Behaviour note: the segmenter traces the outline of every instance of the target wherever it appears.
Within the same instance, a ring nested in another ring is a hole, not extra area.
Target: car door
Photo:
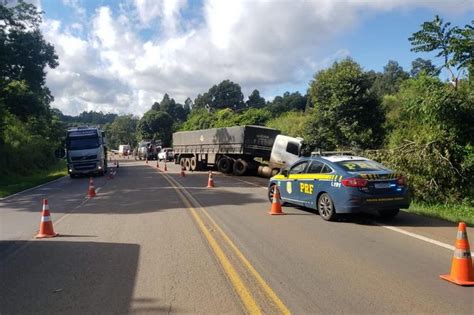
[[[306,171],[309,161],[303,161],[298,163],[297,163],[290,168],[288,172],[288,176],[285,182],[280,188],[282,192],[282,197],[288,201],[295,204],[303,205],[304,201],[300,198],[302,198],[300,190],[300,183],[304,182],[304,175]]]
[[[321,190],[327,192],[331,189],[332,175],[334,172],[331,167],[321,161],[313,160],[308,167],[308,178],[313,178],[309,183],[308,181],[309,188],[304,189],[304,200],[305,206],[311,208],[316,209],[317,205],[317,201],[316,198]]]

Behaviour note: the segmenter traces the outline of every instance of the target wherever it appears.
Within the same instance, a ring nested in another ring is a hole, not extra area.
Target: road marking
[[[454,250],[455,248],[454,246],[423,236],[415,233],[409,232],[405,230],[392,226],[384,225],[373,222],[377,225],[390,230],[409,236],[429,243],[445,248],[450,250]]]
[[[260,314],[262,313],[254,298],[251,294],[249,290],[245,285],[230,261],[225,255],[222,249],[206,227],[203,221],[195,209],[190,202],[176,186],[168,176],[166,176],[162,173],[160,173],[174,188],[182,200],[191,212],[201,231],[205,236],[231,282],[249,314]]]
[[[216,229],[221,235],[225,241],[234,251],[237,256],[243,264],[247,269],[253,276],[257,281],[265,293],[276,306],[282,314],[292,314],[286,306],[271,288],[243,254],[210,215],[206,209],[200,205],[198,201],[178,182],[173,178],[168,175],[161,173],[179,193],[184,193],[186,197],[199,207],[199,208],[206,216],[209,219]],[[173,184],[171,182],[175,183]]]

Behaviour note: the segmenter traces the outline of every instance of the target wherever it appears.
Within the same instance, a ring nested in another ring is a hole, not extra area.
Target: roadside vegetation
[[[57,164],[53,150],[62,145],[65,129],[69,126],[89,124],[102,126],[107,133],[110,149],[117,149],[120,144],[129,144],[133,147],[142,139],[160,140],[164,146],[170,146],[173,131],[254,124],[276,128],[285,134],[304,138],[307,145],[306,154],[314,150],[356,150],[405,174],[408,178],[415,201],[409,211],[436,216],[455,221],[462,219],[472,224],[474,220],[474,122],[474,59],[472,45],[474,38],[474,21],[464,26],[453,26],[437,16],[421,25],[409,39],[413,51],[432,55],[435,61],[419,58],[413,61],[411,70],[405,70],[394,60],[389,60],[381,73],[363,68],[355,60],[348,58],[337,61],[329,67],[314,74],[306,93],[288,92],[266,101],[255,88],[246,100],[239,84],[227,79],[198,94],[194,100],[188,97],[182,105],[166,93],[160,102],[154,102],[143,116],[107,114],[92,112],[84,112],[77,116],[68,116],[50,107],[53,97],[45,85],[45,68],[56,68],[59,61],[54,51],[54,47],[45,41],[39,29],[41,15],[33,5],[20,2],[15,6],[8,8],[0,4],[0,44],[5,56],[0,63],[0,173],[3,183],[31,174],[39,173],[49,165]],[[440,79],[440,73],[449,75],[447,83]]]

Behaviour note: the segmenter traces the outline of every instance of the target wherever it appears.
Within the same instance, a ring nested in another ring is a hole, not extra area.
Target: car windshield
[[[348,161],[344,161],[336,162],[336,164],[342,167],[347,171],[352,172],[374,171],[385,171],[389,170],[389,169],[378,163],[374,161],[370,160],[346,160]]]
[[[97,148],[99,145],[99,141],[98,137],[87,137],[85,138],[72,138],[68,140],[67,145],[67,149],[70,150],[80,150]]]

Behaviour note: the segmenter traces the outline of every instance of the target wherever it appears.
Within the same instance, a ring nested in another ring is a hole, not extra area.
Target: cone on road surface
[[[167,165],[165,161],[164,166],[164,171],[165,173],[168,169],[167,170]]]
[[[211,170],[209,173],[208,182],[207,188],[211,188],[215,187],[213,178],[213,174]]]
[[[116,161],[116,168],[120,167],[119,166],[119,163],[117,159]]]
[[[148,164],[148,159],[145,159],[146,164]]]
[[[458,228],[457,237],[456,241],[454,254],[452,260],[451,273],[447,275],[441,275],[440,277],[445,280],[452,282],[459,285],[466,286],[470,286],[474,285],[474,269],[472,263],[471,253],[466,230],[466,224],[460,221]]]
[[[271,212],[270,210],[269,214],[274,215],[283,215],[285,214],[282,210],[280,198],[280,194],[279,189],[277,185],[275,185],[274,188],[274,193],[272,201]]]
[[[185,174],[185,169],[186,168],[182,167],[181,168],[180,176],[183,177],[187,176]]]
[[[59,234],[54,232],[53,225],[50,212],[49,209],[48,201],[47,199],[43,199],[42,217],[41,218],[39,233],[34,237],[37,238],[48,238],[58,236]]]
[[[96,195],[95,189],[92,177],[91,177],[89,181],[89,185],[88,192],[87,196],[90,197],[95,197]]]
[[[157,158],[156,168],[160,169],[159,168],[159,161]]]

